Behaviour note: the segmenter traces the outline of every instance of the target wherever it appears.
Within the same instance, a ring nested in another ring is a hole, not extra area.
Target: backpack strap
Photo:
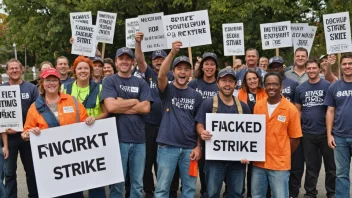
[[[212,113],[217,113],[218,107],[218,98],[216,94],[214,97],[213,95],[213,104]]]
[[[238,114],[243,114],[243,111],[240,100],[236,97],[233,97],[235,102],[237,106],[238,112]]]
[[[75,97],[71,96],[73,98],[76,110],[76,123],[79,123],[80,121],[80,115],[77,99]]]

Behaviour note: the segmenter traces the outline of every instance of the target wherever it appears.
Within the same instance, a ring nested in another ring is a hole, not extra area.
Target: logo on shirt
[[[72,106],[64,106],[63,108],[63,112],[66,113],[73,113],[74,111],[74,110]]]
[[[24,99],[29,99],[29,93],[21,93],[21,98]]]
[[[172,105],[173,105],[181,109],[192,110],[194,109],[195,99],[185,98],[179,98],[173,97],[172,100]]]
[[[214,96],[217,95],[218,92],[212,91],[204,91],[197,89],[196,90],[197,92],[201,94],[202,98],[202,99],[206,99]]]
[[[278,117],[278,121],[285,122],[286,120],[286,116],[279,115]]]
[[[348,97],[352,96],[352,90],[346,90],[344,91],[338,91],[336,94],[337,97]]]
[[[283,89],[282,90],[282,94],[290,94],[291,92],[291,87],[289,86]]]
[[[150,88],[153,89],[157,88],[157,84],[152,81],[154,79],[150,78],[149,77],[150,84]]]
[[[120,85],[120,89],[121,89],[126,92],[134,93],[138,93],[139,92],[139,88],[138,87],[128,86]]]
[[[313,91],[309,91],[305,92],[305,100],[303,104],[303,106],[308,107],[318,106],[323,105],[324,99],[324,90],[315,90]]]

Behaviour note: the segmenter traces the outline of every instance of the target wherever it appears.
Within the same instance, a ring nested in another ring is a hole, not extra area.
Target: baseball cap
[[[284,62],[283,58],[280,56],[275,56],[271,58],[270,58],[269,63],[268,67],[269,66],[274,63],[276,63],[283,64]]]
[[[172,68],[175,68],[179,63],[183,62],[187,63],[191,68],[191,63],[189,58],[185,56],[180,56],[176,58],[175,58],[172,65]]]
[[[157,51],[153,51],[152,56],[152,60],[158,57],[160,57],[164,58],[168,55],[167,54],[164,50],[155,50]]]
[[[208,53],[203,54],[201,64],[200,62],[200,66],[201,68],[203,64],[206,59],[211,58],[215,61],[216,67],[218,67],[218,59],[216,54],[211,52],[206,52]]]
[[[40,77],[41,78],[47,78],[49,76],[54,76],[58,78],[60,78],[59,73],[56,69],[52,68],[49,68],[42,70]]]
[[[320,60],[324,58],[327,58],[328,57],[327,53],[326,55],[321,55],[319,59]]]
[[[227,75],[229,75],[233,76],[236,81],[236,74],[234,70],[233,69],[225,68],[223,69],[221,69],[218,74],[217,79],[218,80],[223,77]]]
[[[126,47],[122,47],[122,48],[117,49],[115,58],[120,56],[124,54],[126,54],[132,57],[133,58],[135,58],[134,54],[131,49]]]
[[[92,61],[93,63],[98,62],[102,63],[103,66],[104,64],[104,63],[102,59],[103,58],[98,57],[94,57],[94,59]]]

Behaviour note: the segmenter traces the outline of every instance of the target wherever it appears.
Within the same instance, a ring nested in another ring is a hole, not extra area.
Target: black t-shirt
[[[253,93],[248,92],[248,96],[247,103],[250,109],[251,113],[253,113],[255,104],[256,104],[256,94],[251,94]]]

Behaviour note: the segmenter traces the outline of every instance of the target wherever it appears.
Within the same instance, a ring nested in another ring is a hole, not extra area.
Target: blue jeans
[[[129,172],[131,187],[130,197],[137,198],[142,198],[143,190],[143,177],[145,165],[146,151],[145,144],[128,143],[124,143],[120,142],[120,150],[123,169],[124,176],[126,179],[127,165],[129,163]],[[110,198],[124,198],[124,182],[120,182],[122,183],[112,184],[110,192]]]
[[[261,168],[254,166],[252,168],[252,184],[251,189],[252,198],[265,198],[267,194],[268,184],[270,185],[271,191],[271,196],[274,198],[288,198],[289,196],[289,189],[288,185],[289,181],[289,175],[290,175],[289,171],[285,171],[271,170]]]
[[[339,198],[350,198],[350,180],[349,176],[350,170],[350,166],[352,151],[352,138],[346,138],[335,136],[334,137],[334,141],[335,139],[336,146],[334,150],[334,155],[336,166],[336,183],[335,196]]]
[[[185,198],[195,197],[197,177],[190,176],[188,173],[190,164],[190,155],[193,149],[185,149],[177,147],[172,146],[164,145],[163,146],[159,145],[157,155],[157,163],[158,167],[157,174],[157,186],[154,194],[156,198],[169,198],[170,185],[174,176],[175,171],[177,164],[179,167],[180,174],[182,186],[182,197]]]
[[[242,198],[243,181],[244,181],[246,169],[246,165],[242,164],[238,161],[220,161],[206,160],[204,169],[206,181],[207,190],[206,197],[211,198],[220,198],[220,193],[225,176],[227,176],[228,194],[228,198]]]

